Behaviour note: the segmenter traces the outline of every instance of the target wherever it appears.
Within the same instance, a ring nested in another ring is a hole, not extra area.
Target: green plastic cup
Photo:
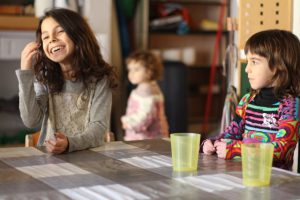
[[[242,144],[242,166],[243,180],[243,184],[246,186],[266,186],[270,185],[270,182],[272,166],[274,147],[272,144],[268,143],[250,143],[248,144]]]
[[[201,135],[196,133],[174,133],[172,134],[171,135],[171,139],[172,159],[173,171],[181,172],[196,171],[198,166],[199,148]]]

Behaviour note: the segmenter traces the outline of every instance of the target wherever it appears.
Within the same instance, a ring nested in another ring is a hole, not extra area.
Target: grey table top
[[[102,147],[60,155],[52,155],[38,149],[21,147],[13,148],[0,148],[0,199],[107,199],[111,200],[116,199],[238,199],[285,199],[300,199],[300,176],[294,173],[275,168],[272,169],[271,185],[267,187],[246,187],[242,184],[241,161],[223,160],[213,156],[200,155],[197,173],[173,173],[171,162],[170,141],[161,139],[129,142],[115,142],[107,143]]]

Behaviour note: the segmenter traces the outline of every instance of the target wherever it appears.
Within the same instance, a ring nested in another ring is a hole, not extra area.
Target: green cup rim
[[[201,137],[201,134],[199,133],[191,133],[193,132],[185,133],[181,133],[177,132],[179,133],[172,133],[170,134],[172,138],[172,135],[177,136],[195,136],[200,135]]]

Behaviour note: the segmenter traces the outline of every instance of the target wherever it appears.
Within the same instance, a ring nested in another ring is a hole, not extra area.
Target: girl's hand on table
[[[211,140],[206,140],[203,145],[203,150],[204,154],[211,155],[216,152],[216,150],[213,144],[212,144]]]
[[[226,157],[226,148],[227,144],[226,141],[228,140],[224,139],[220,139],[222,140],[216,140],[214,144],[214,148],[216,149],[216,152],[219,158],[225,159]]]
[[[51,139],[47,141],[46,142],[46,147],[47,151],[51,153],[58,154],[62,153],[66,151],[68,147],[68,140],[66,136],[62,133],[58,132],[55,134],[56,139]]]

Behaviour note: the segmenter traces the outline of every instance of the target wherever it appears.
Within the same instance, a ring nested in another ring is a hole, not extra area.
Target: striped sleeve
[[[245,112],[249,101],[254,98],[252,98],[249,93],[242,97],[242,98],[237,106],[236,111],[236,116],[234,119],[221,135],[216,138],[217,140],[220,139],[227,139],[226,154],[225,160],[226,159],[240,158],[241,152],[241,144],[243,139],[243,135],[245,128],[245,121],[244,117],[246,112]]]
[[[278,126],[279,128],[275,138],[272,143],[274,146],[274,161],[281,163],[279,167],[286,166],[291,166],[293,161],[294,150],[295,150],[299,136],[299,98],[291,97],[284,99],[280,105],[278,110],[279,114]]]

